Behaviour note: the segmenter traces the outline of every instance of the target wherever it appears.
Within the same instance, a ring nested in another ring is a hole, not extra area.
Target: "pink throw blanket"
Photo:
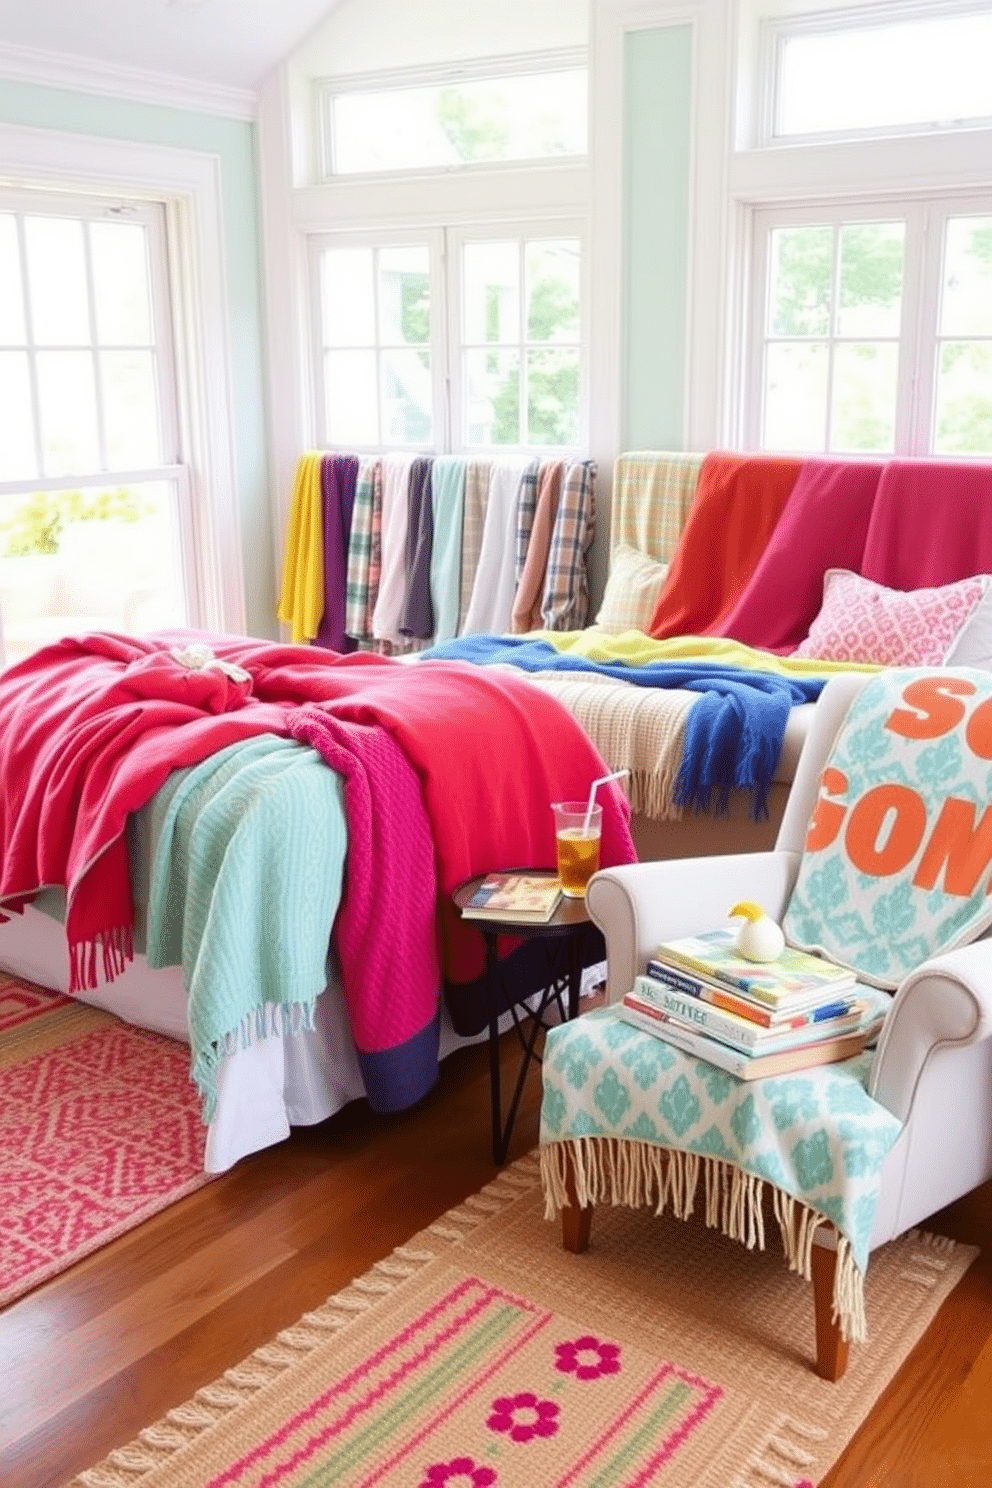
[[[366,1090],[373,1110],[404,1109],[435,1083],[437,1066],[440,974],[437,917],[437,882],[433,840],[417,774],[389,732],[376,726],[344,721],[313,705],[289,713],[290,735],[312,746],[343,779],[348,842],[343,889],[332,932],[351,1029]]]
[[[883,468],[882,462],[811,458],[804,464],[760,560],[733,610],[721,625],[721,634],[759,649],[787,654],[804,640],[822,604],[824,571],[833,567],[860,571],[875,496]]]
[[[879,483],[865,544],[861,572],[865,577],[892,588],[904,590],[943,585],[977,574],[992,572],[992,465],[895,459],[886,462]]]

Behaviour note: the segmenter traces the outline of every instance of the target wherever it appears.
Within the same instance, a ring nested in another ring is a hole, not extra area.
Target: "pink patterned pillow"
[[[829,569],[824,576],[823,604],[805,639],[792,654],[797,657],[897,666],[942,664],[958,634],[985,592],[987,576],[969,578],[945,586],[907,591],[893,590],[844,569]]]

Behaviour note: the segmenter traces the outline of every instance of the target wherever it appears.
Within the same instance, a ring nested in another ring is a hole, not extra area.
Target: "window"
[[[317,247],[317,273],[319,286],[323,443],[355,446],[430,447],[434,440],[434,392],[431,367],[432,345],[431,242],[413,242]]]
[[[585,155],[587,133],[586,70],[582,57],[567,53],[460,65],[457,69],[429,70],[325,82],[319,91],[326,178],[351,174],[421,170],[460,170],[475,166]]]
[[[760,448],[790,451],[880,454],[921,453],[976,457],[992,455],[992,200],[974,212],[946,203],[889,205],[884,213],[850,205],[816,209],[775,209],[756,214],[756,258],[764,268],[763,283],[756,300],[749,398],[751,443]]]
[[[318,443],[358,450],[397,447],[461,450],[576,448],[581,444],[582,310],[581,239],[575,224],[560,223],[486,232],[452,228],[371,242],[321,234],[313,238],[311,258],[317,316]]]
[[[859,16],[848,11],[802,16],[765,25],[770,125],[765,134],[770,140],[825,135],[960,127],[962,122],[992,121],[992,74],[987,63],[992,53],[992,18],[987,7],[927,7],[933,13],[893,13],[893,7],[871,7]]]
[[[164,213],[161,206],[10,192],[0,195],[0,612],[7,663],[68,632],[102,628],[132,631],[188,622],[182,555],[189,510],[187,472],[175,462],[178,442],[166,266]]]

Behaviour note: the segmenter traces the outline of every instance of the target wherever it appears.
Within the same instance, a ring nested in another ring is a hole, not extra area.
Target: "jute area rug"
[[[126,1025],[111,1015],[0,972],[0,1307],[7,1304],[209,1180],[203,1169],[205,1141],[198,1092],[189,1077],[189,1051],[172,1040]]]
[[[832,1386],[812,1372],[812,1301],[809,1286],[787,1270],[778,1251],[752,1252],[703,1225],[619,1208],[596,1211],[591,1249],[579,1257],[561,1250],[559,1225],[545,1221],[536,1155],[532,1154],[215,1382],[74,1482],[79,1488],[321,1488],[387,1484],[415,1488],[627,1488],[648,1483],[677,1488],[795,1488],[816,1483],[842,1449],[977,1252],[917,1233],[873,1255],[866,1288],[870,1341],[854,1348],[846,1377]]]

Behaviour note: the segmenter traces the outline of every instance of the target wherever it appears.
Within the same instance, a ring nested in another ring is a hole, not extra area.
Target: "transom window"
[[[460,64],[457,68],[428,69],[326,81],[319,91],[325,178],[365,173],[463,170],[470,167],[582,156],[587,151],[587,73],[583,55],[570,52]]]
[[[842,10],[765,22],[765,65],[768,100],[766,140],[958,127],[964,124],[992,123],[992,15],[985,4],[920,8],[913,6],[872,6],[859,13]]]

